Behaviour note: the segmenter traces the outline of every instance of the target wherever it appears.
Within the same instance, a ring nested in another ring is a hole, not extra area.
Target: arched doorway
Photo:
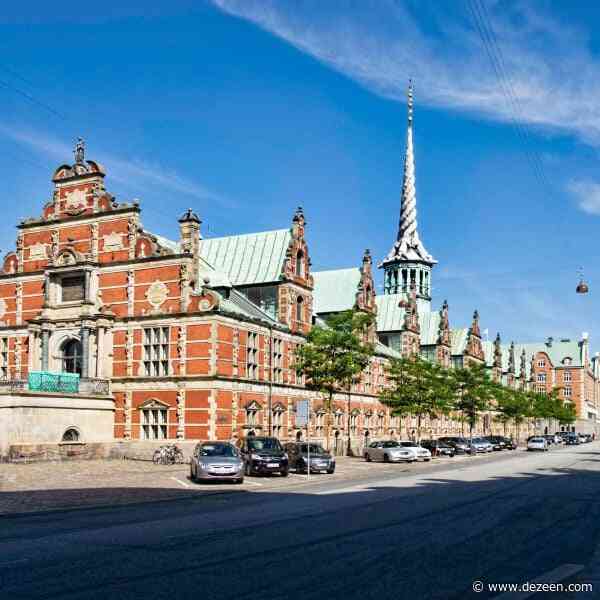
[[[76,373],[81,375],[82,371],[82,346],[79,340],[72,338],[64,342],[61,347],[61,362],[62,372],[71,373]]]

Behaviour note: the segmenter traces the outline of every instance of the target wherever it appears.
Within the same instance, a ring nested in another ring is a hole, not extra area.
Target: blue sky
[[[3,253],[14,247],[16,221],[38,213],[50,196],[52,169],[71,158],[72,143],[79,134],[86,139],[89,157],[104,163],[108,171],[107,186],[120,200],[140,199],[146,228],[176,238],[178,215],[192,205],[202,217],[205,236],[287,227],[297,204],[305,207],[313,270],[358,265],[366,246],[380,260],[394,241],[397,227],[406,124],[405,91],[409,76],[415,83],[415,143],[420,234],[428,250],[440,261],[433,276],[435,306],[448,298],[452,326],[467,325],[476,307],[491,336],[500,331],[504,341],[572,337],[589,330],[593,347],[600,347],[600,313],[592,309],[600,284],[597,243],[600,226],[600,36],[600,9],[587,2],[515,2],[486,0],[483,13],[479,0],[440,3],[411,0],[317,1],[223,0],[119,3],[109,9],[67,0],[61,3],[27,2],[5,6],[0,17],[0,169],[4,197],[0,244]],[[475,25],[477,15],[493,32],[490,60]],[[583,266],[592,291],[586,298],[574,294],[578,267]]]

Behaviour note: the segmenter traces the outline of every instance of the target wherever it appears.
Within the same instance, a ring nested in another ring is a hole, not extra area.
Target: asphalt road
[[[252,599],[339,598],[351,599],[492,598],[499,593],[473,593],[473,581],[518,583],[565,572],[564,565],[580,565],[569,581],[597,582],[596,592],[576,595],[551,594],[549,598],[600,597],[600,442],[546,453],[509,453],[494,460],[440,464],[424,473],[401,472],[384,478],[334,483],[325,476],[294,490],[248,491],[127,506],[0,517],[0,597],[7,598],[129,599],[134,598]]]

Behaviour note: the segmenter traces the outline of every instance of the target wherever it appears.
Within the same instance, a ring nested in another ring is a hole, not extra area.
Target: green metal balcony
[[[76,373],[54,373],[43,371],[35,371],[29,373],[28,380],[28,390],[33,391],[69,393],[79,394],[80,375]]]

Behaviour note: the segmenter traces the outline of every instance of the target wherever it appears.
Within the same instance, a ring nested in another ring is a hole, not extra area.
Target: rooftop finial
[[[76,143],[74,151],[75,163],[78,164],[84,164],[85,147],[85,143],[83,139],[79,137]]]
[[[409,82],[407,96],[408,122],[410,126],[412,124],[413,116],[413,88],[412,79],[409,79]]]

